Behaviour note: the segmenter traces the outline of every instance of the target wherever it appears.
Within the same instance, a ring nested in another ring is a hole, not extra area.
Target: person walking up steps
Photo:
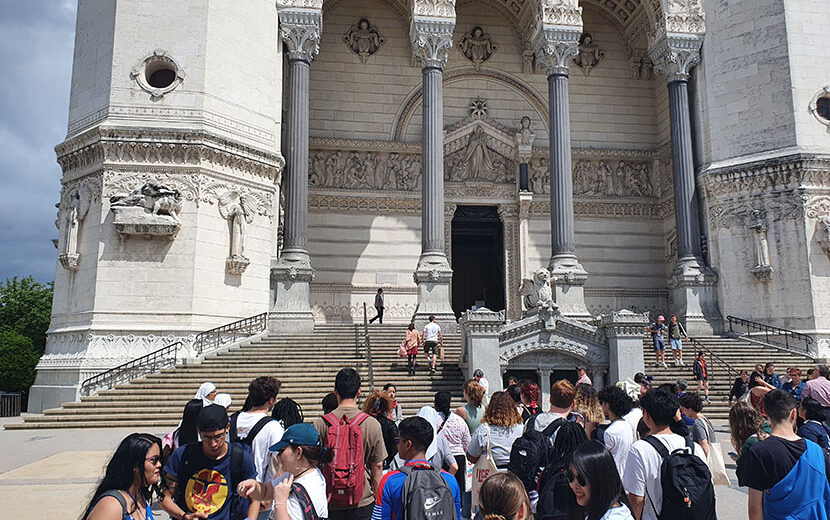
[[[443,349],[443,338],[441,328],[435,321],[435,316],[431,315],[429,317],[429,323],[424,327],[423,334],[424,353],[431,362],[430,374],[434,374],[436,370],[436,363],[439,344]]]
[[[667,368],[665,361],[665,345],[663,337],[663,334],[666,327],[664,323],[665,319],[661,314],[655,323],[650,324],[646,330],[651,334],[655,353],[655,364],[657,365],[662,364],[663,368]]]
[[[416,360],[418,353],[418,349],[421,344],[421,337],[416,328],[414,323],[410,323],[405,334],[404,345],[406,351],[407,359],[408,375],[413,376],[415,373]]]
[[[384,305],[383,289],[378,287],[377,293],[375,297],[374,306],[377,312],[376,316],[369,320],[369,323],[373,323],[377,319],[381,325],[383,323]]]
[[[682,343],[683,339],[690,340],[685,329],[679,321],[676,314],[672,314],[668,326],[668,334],[675,366],[684,366],[682,351]]]

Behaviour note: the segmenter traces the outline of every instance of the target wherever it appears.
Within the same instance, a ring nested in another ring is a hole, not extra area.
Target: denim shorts
[[[657,351],[661,350],[665,350],[665,344],[663,339],[658,337],[654,337],[653,340],[654,350]]]
[[[682,340],[680,339],[670,339],[670,343],[672,351],[673,350],[682,350]]]

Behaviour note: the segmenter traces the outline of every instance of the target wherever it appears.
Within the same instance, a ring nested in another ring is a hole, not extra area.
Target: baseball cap
[[[320,446],[321,444],[317,429],[312,424],[306,423],[297,423],[287,428],[284,433],[281,440],[269,447],[269,451],[274,452],[278,452],[288,445],[303,446]]]
[[[228,425],[228,417],[226,408],[220,405],[212,404],[202,408],[199,412],[197,418],[197,427],[199,431],[206,432],[211,432],[223,429]]]

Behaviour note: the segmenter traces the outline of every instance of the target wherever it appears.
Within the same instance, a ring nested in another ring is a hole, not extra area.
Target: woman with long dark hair
[[[289,398],[283,398],[275,404],[271,414],[273,419],[279,421],[282,427],[286,429],[292,425],[305,422],[301,406],[293,400]]]
[[[129,435],[121,442],[108,463],[103,477],[85,510],[82,520],[154,520],[151,505],[154,494],[161,497],[161,469],[163,464],[161,440],[153,435],[141,433],[134,433]]]
[[[164,436],[163,441],[163,454],[165,458],[179,447],[189,443],[198,441],[198,434],[196,422],[199,411],[203,408],[203,400],[194,398],[186,403],[180,423],[179,427]]]
[[[382,436],[387,453],[387,457],[383,463],[383,470],[389,470],[397,452],[397,443],[398,429],[393,420],[389,418],[390,413],[393,409],[393,402],[387,391],[382,391],[376,388],[365,400],[363,404],[362,410],[377,420],[381,427]]]
[[[608,449],[596,440],[580,445],[573,453],[570,466],[566,474],[572,493],[573,504],[569,511],[569,520],[634,520],[627,505],[622,484],[612,455]]]

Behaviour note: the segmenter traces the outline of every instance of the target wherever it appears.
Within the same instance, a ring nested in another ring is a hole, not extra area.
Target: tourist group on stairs
[[[701,351],[693,369],[701,391],[687,391],[685,381],[660,384],[642,373],[596,391],[586,367],[577,367],[572,378],[553,381],[545,404],[538,384],[513,378],[506,390],[490,392],[490,384],[479,369],[462,387],[464,403],[454,409],[450,392],[436,392],[432,404],[416,411],[402,409],[394,382],[365,393],[357,370],[343,367],[334,378],[332,392],[322,398],[321,411],[305,412],[291,398],[279,398],[282,383],[273,376],[259,376],[249,383],[247,397],[238,412],[216,403],[219,388],[207,381],[185,406],[180,424],[162,439],[146,433],[131,434],[119,445],[84,513],[84,520],[152,519],[155,502],[174,520],[287,520],[339,519],[360,520],[448,519],[521,520],[615,520],[716,519],[716,486],[729,485],[718,433],[706,413],[708,369]],[[788,367],[786,379],[776,376],[774,362],[742,372],[730,389],[729,427],[738,484],[749,488],[746,516],[751,520],[830,519],[830,370],[824,365],[815,366],[803,382],[799,368]],[[419,335],[418,343],[441,342],[440,328],[436,333]],[[663,319],[648,326],[657,343]]]

